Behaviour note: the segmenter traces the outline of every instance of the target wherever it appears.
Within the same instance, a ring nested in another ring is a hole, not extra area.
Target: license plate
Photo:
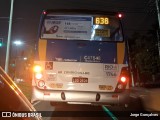
[[[72,80],[73,83],[88,83],[88,78],[80,77],[73,77]]]
[[[112,90],[114,88],[112,86],[108,85],[99,85],[99,89],[102,90]]]

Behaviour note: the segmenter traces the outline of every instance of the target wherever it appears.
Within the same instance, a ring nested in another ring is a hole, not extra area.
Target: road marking
[[[130,97],[136,99],[137,97],[138,96],[132,95],[130,95]]]
[[[103,110],[113,119],[111,120],[118,120],[117,116],[116,118],[115,116],[111,111],[104,106],[102,106]]]
[[[36,101],[38,102],[33,103],[33,107],[34,106],[40,103],[40,101]]]

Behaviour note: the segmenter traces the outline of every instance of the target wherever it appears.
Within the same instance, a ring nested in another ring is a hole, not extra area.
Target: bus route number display
[[[109,23],[109,18],[107,17],[94,17],[94,24],[97,25],[108,25]]]

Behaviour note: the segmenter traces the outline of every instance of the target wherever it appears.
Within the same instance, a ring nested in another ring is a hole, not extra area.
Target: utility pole
[[[7,46],[6,55],[5,68],[5,72],[8,73],[9,59],[10,46],[11,36],[12,24],[13,12],[13,8],[14,0],[11,0],[11,5],[10,12],[9,25],[8,35]]]
[[[160,30],[160,17],[159,4],[159,0],[156,0],[156,5],[158,18],[159,28]]]
[[[156,0],[156,2],[157,14],[159,26],[157,32],[158,45],[159,55],[159,59],[160,57],[160,17],[159,4],[159,0]]]

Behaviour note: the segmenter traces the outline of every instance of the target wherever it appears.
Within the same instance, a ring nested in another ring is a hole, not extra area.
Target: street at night
[[[160,0],[125,0],[121,1],[113,0],[34,0],[1,0],[0,3],[0,90],[0,120],[73,120],[78,120],[82,119],[87,120],[147,120],[149,119],[156,120],[160,120],[160,28]]]
[[[157,120],[160,118],[158,117],[154,117],[158,114],[152,112],[152,116],[151,113],[143,110],[138,109],[136,110],[132,108],[128,108],[113,106],[99,106],[81,105],[59,105],[55,107],[56,106],[51,106],[49,102],[36,102],[38,103],[34,104],[35,107],[43,117],[44,120],[73,120],[71,119],[78,120],[82,119],[87,120],[128,120],[126,119],[133,120],[137,119],[140,120],[153,119]],[[137,107],[140,107],[136,105],[135,107],[139,108]],[[150,116],[150,117],[147,116],[151,115]],[[141,109],[143,109],[142,107]]]

